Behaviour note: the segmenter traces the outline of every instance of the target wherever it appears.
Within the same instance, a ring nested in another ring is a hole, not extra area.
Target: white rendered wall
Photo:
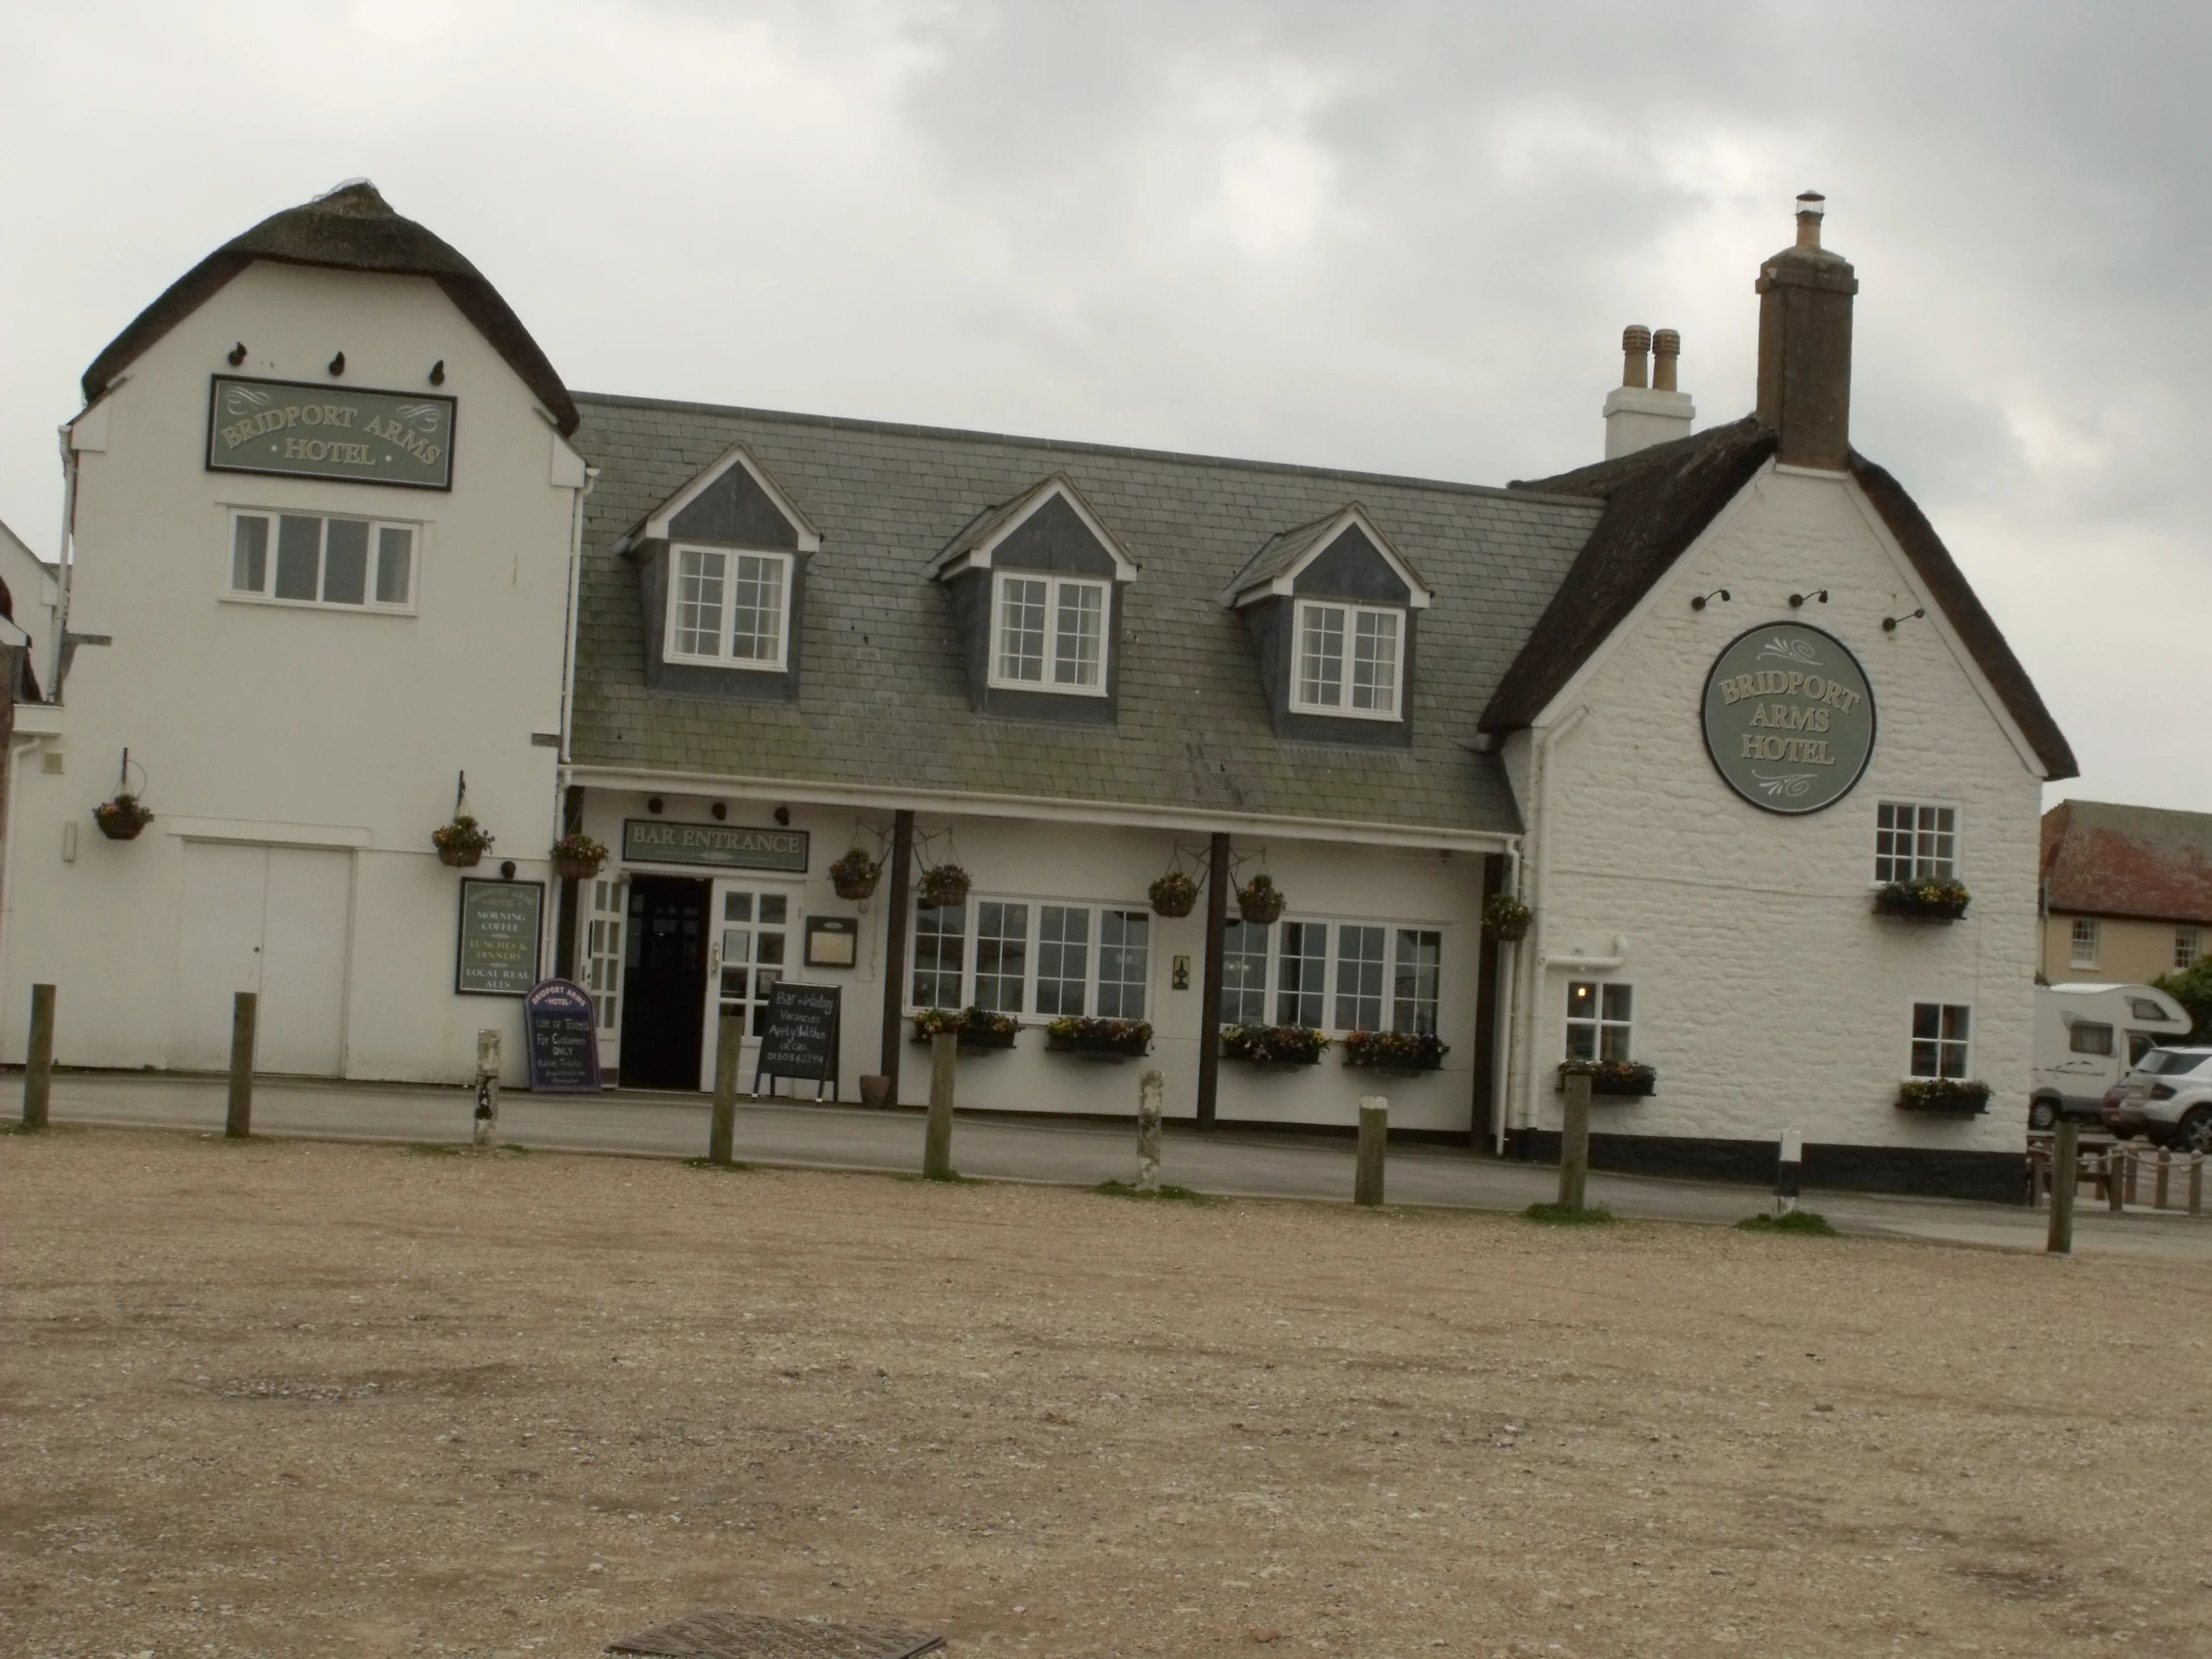
[[[1256,1070],[1242,1061],[1221,1060],[1219,1119],[1355,1126],[1360,1093],[1386,1094],[1393,1127],[1465,1133],[1472,1115],[1475,1006],[1482,862],[1480,853],[1398,850],[1278,839],[1266,841],[1267,868],[1290,899],[1287,915],[1433,925],[1443,931],[1438,1025],[1449,1050],[1439,1071],[1405,1079],[1345,1066],[1341,1048],[1331,1048],[1317,1066]],[[1188,1118],[1195,1109],[1206,935],[1204,895],[1189,918],[1153,918],[1148,1010],[1156,1031],[1150,1057],[1120,1065],[1045,1051],[1041,1016],[1026,1016],[1014,1051],[961,1054],[958,1089],[960,1107],[1133,1116],[1141,1073],[1156,1066],[1165,1075],[1167,1115]],[[950,857],[969,871],[977,895],[1077,900],[1148,910],[1148,884],[1168,867],[1178,839],[1170,832],[990,818],[920,816],[916,830],[927,837],[951,829]],[[843,987],[842,1099],[858,1100],[857,1077],[878,1070],[889,873],[872,898],[859,905],[836,898],[826,869],[853,843],[856,822],[888,831],[890,816],[794,804],[790,828],[811,832],[810,873],[792,880],[805,913],[862,916],[857,965],[851,970],[794,967],[799,979]],[[710,799],[729,802],[728,826],[772,827],[775,801],[661,793],[666,821],[710,824]],[[587,831],[619,851],[623,819],[647,818],[646,796],[593,788],[586,797]],[[927,1099],[929,1048],[907,1041],[901,1052],[901,1099],[910,1105]],[[641,864],[637,872],[701,876],[744,873]],[[1190,989],[1171,989],[1173,957],[1190,956]],[[1239,854],[1258,853],[1263,841],[1239,837]],[[804,923],[795,915],[793,959],[797,963]],[[948,857],[941,842],[930,843],[930,861]],[[1204,840],[1183,842],[1203,859]]]
[[[1810,1142],[2015,1152],[2022,1143],[2031,1048],[2040,781],[1944,626],[1932,615],[1884,633],[1881,619],[1931,604],[1856,486],[1838,476],[1762,471],[1546,716],[1557,737],[1547,761],[1543,729],[1511,756],[1541,867],[1536,930],[1513,964],[1522,997],[1509,1122],[1554,1129],[1568,979],[1613,978],[1634,984],[1634,1057],[1658,1068],[1658,1095],[1639,1104],[1593,1104],[1595,1132],[1766,1140],[1793,1126]],[[1820,627],[1842,640],[1863,663],[1879,710],[1876,752],[1858,788],[1825,812],[1789,819],[1752,808],[1723,784],[1704,750],[1699,714],[1707,669],[1729,641],[1758,624],[1784,618]],[[1884,799],[1954,805],[1960,812],[1959,876],[1973,893],[1968,918],[1947,927],[1872,915],[1877,805]],[[1900,1112],[1893,1103],[1909,1065],[1910,1006],[1918,999],[1973,1005],[1972,1073],[1995,1091],[1986,1116],[1956,1120]],[[1626,963],[1611,974],[1537,969],[1537,954],[1607,956],[1624,936]],[[1791,611],[1788,594],[1824,586],[1832,599]],[[1725,586],[1734,600],[1693,611],[1691,596]]]
[[[530,740],[558,730],[573,489],[551,481],[572,459],[521,381],[431,281],[259,264],[249,268],[137,361],[80,426],[80,466],[70,630],[115,641],[78,651],[59,714],[64,773],[50,774],[36,751],[18,767],[0,1053],[21,1058],[29,984],[58,983],[57,1058],[68,1064],[139,1067],[170,1064],[185,836],[354,848],[342,1070],[351,1077],[453,1081],[473,1073],[475,1030],[503,1028],[511,1076],[522,1065],[518,1003],[452,993],[459,873],[437,862],[428,834],[452,813],[456,773],[468,773],[468,809],[500,838],[480,875],[513,856],[521,878],[543,878],[557,815],[555,750]],[[441,357],[457,407],[452,490],[442,492],[205,470],[210,377],[214,372],[411,392]],[[235,602],[227,598],[232,506],[384,517],[420,523],[413,616]],[[113,793],[122,748],[144,769],[155,823],[135,843],[106,841],[89,812]],[[347,372],[333,382],[323,366],[342,348]],[[75,826],[75,861],[64,861],[64,825]],[[237,369],[225,360],[236,340],[249,348]]]

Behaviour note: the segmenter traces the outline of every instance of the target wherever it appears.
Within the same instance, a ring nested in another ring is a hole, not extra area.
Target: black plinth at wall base
[[[1939,1149],[1806,1143],[1801,1184],[1805,1187],[2023,1203],[2026,1197],[2024,1153],[1952,1152]],[[1779,1153],[1775,1142],[1594,1133],[1589,1137],[1591,1169],[1668,1177],[1741,1182],[1772,1190]],[[1509,1132],[1507,1154],[1517,1160],[1556,1163],[1560,1138],[1558,1131],[1519,1129]]]

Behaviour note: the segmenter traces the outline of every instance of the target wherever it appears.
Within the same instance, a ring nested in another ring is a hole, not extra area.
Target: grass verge
[[[754,1166],[746,1162],[734,1160],[726,1164],[719,1164],[707,1158],[692,1158],[683,1160],[685,1167],[699,1170],[733,1172],[750,1172]]]
[[[1148,1193],[1138,1191],[1133,1184],[1116,1180],[1110,1180],[1099,1184],[1091,1189],[1096,1194],[1150,1202],[1168,1202],[1207,1206],[1222,1203],[1222,1199],[1181,1186],[1163,1185]]]
[[[1735,1225],[1738,1230],[1753,1233],[1835,1237],[1841,1236],[1836,1228],[1818,1213],[1796,1211],[1782,1216],[1760,1214],[1746,1218]]]
[[[1578,1210],[1569,1209],[1557,1204],[1540,1202],[1527,1207],[1521,1214],[1525,1219],[1542,1224],[1565,1226],[1610,1225],[1616,1221],[1610,1210],[1602,1206],[1586,1206]]]

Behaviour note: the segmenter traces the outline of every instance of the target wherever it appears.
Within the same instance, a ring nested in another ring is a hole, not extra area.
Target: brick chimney
[[[1606,430],[1605,455],[1609,459],[1690,434],[1695,412],[1691,398],[1676,388],[1680,336],[1674,329],[1651,330],[1642,325],[1630,325],[1623,332],[1624,367],[1622,385],[1608,393],[1603,411]]]
[[[1757,420],[1779,436],[1779,461],[1788,464],[1840,472],[1848,467],[1852,313],[1858,282],[1851,263],[1820,246],[1825,197],[1810,191],[1797,198],[1797,244],[1764,262],[1756,287],[1761,296]]]

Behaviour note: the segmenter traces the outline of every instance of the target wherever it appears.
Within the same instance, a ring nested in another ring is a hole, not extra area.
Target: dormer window
[[[670,608],[667,653],[669,660],[781,673],[786,669],[792,558],[788,554],[717,549],[677,544],[671,549],[676,569]]]
[[[1296,712],[1396,720],[1400,701],[1402,612],[1396,609],[1301,600],[1296,603],[1297,663],[1291,706]]]
[[[991,684],[998,687],[1105,696],[1105,626],[1110,607],[1111,585],[1104,581],[998,572],[995,576],[992,635],[995,645]]]

